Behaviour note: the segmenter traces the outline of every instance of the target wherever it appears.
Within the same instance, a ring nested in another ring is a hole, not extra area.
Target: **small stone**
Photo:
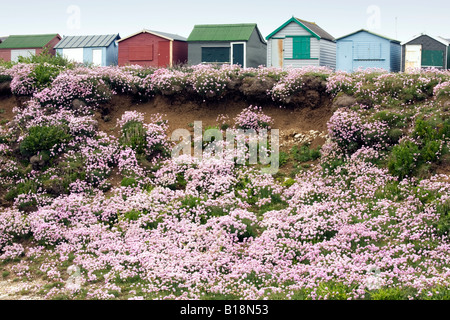
[[[39,156],[36,155],[30,158],[30,163],[32,166],[34,170],[38,170],[42,169],[45,165],[46,161],[41,158],[43,157]]]
[[[73,99],[72,105],[73,109],[77,111],[78,111],[84,108],[87,104],[83,101],[79,99],[75,99],[74,101]]]

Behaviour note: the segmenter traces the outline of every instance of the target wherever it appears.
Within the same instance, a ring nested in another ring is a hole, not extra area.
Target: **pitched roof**
[[[296,18],[295,19],[297,20],[305,26],[310,30],[321,38],[326,40],[335,41],[335,38],[327,32],[320,27],[314,22],[310,22]]]
[[[163,32],[145,29],[144,29],[140,31],[124,38],[119,40],[119,42],[123,41],[130,38],[142,33],[147,33],[155,35],[168,40],[183,41],[187,41],[187,39],[179,35]]]
[[[315,37],[318,39],[322,39],[331,41],[335,41],[335,38],[316,24],[316,23],[303,20],[293,17],[290,19],[277,29],[268,36],[267,35],[266,40],[268,40],[288,25],[292,23],[295,23],[302,27],[308,31]]]
[[[258,24],[253,23],[251,24],[231,24],[209,25],[195,25],[193,30],[188,38],[188,42],[197,41],[248,41]]]
[[[383,38],[387,40],[395,42],[400,43],[400,41],[384,36],[367,30],[365,29],[361,29],[359,30],[344,36],[338,38],[335,40],[340,40],[355,34],[362,32],[366,32],[370,34],[375,35],[375,36]]]
[[[1,43],[9,37],[4,36],[6,37],[0,37],[0,43]]]
[[[400,44],[404,45],[422,36],[425,36],[435,40],[445,45],[445,46],[449,46],[450,45],[450,41],[445,39],[441,37],[435,37],[428,34],[423,33],[415,36],[411,39]]]
[[[0,49],[10,49],[31,48],[42,48],[47,45],[50,41],[56,37],[61,37],[57,34],[44,34],[40,35],[11,35],[0,44]]]
[[[101,35],[79,36],[67,36],[62,39],[55,47],[55,49],[72,48],[98,47],[107,47],[111,45],[115,40],[120,39],[119,34],[114,34],[110,35]]]

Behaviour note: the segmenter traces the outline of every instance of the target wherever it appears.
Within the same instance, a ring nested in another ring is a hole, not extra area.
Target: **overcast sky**
[[[229,0],[225,1],[185,0],[129,0],[125,1],[105,0],[37,0],[3,1],[0,7],[0,36],[19,34],[58,33],[62,35],[82,35],[119,33],[122,38],[144,29],[148,29],[178,34],[187,37],[195,24],[228,23],[256,23],[265,37],[293,16],[316,23],[332,35],[337,38],[363,28],[404,42],[421,33],[450,38],[450,21],[449,16],[450,0],[412,0],[408,1],[386,0],[315,0],[258,0]]]

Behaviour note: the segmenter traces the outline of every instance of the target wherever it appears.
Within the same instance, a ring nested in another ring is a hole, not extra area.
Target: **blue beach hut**
[[[337,39],[337,70],[352,72],[358,69],[376,68],[380,68],[390,72],[399,72],[401,69],[401,42],[363,29]]]
[[[78,63],[92,64],[96,66],[110,66],[118,64],[118,46],[117,42],[120,38],[119,34],[113,34],[109,35],[101,35],[79,36],[66,36],[59,42],[55,48],[57,53],[58,54],[68,59]]]

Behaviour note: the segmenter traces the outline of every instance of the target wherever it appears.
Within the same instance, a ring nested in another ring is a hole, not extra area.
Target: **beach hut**
[[[408,41],[402,43],[402,71],[415,70],[413,69],[433,67],[440,69],[450,69],[450,55],[449,53],[450,39],[445,39],[440,37],[436,37],[425,34],[421,34]]]
[[[320,27],[315,23],[292,17],[277,29],[270,34],[266,39],[268,43],[267,52],[267,62],[269,67],[289,67],[298,68],[308,66],[325,66],[334,69],[336,68],[336,42],[334,37]]]
[[[189,50],[189,56],[188,61],[190,65],[205,64],[233,64],[242,66],[243,68],[265,66],[266,64],[267,44],[255,23],[248,24],[224,24],[196,25],[188,38]]]
[[[40,34],[36,35],[12,35],[6,38],[0,45],[0,58],[6,61],[10,61],[17,62],[20,56],[25,57],[29,57],[33,55],[38,55],[47,49],[50,54],[55,54],[55,50],[54,48],[59,41],[61,40],[61,36],[57,34]]]
[[[379,68],[391,72],[399,72],[401,69],[401,42],[363,29],[337,39],[337,70],[351,72],[358,69]]]
[[[78,63],[91,64],[97,66],[109,66],[118,64],[118,46],[117,42],[120,38],[119,34],[112,34],[108,35],[100,35],[78,36],[66,36],[55,46],[56,52],[67,59]]]
[[[119,41],[119,66],[132,65],[140,65],[146,67],[171,67],[175,65],[183,64],[187,63],[188,49],[187,39],[179,35],[163,32],[145,29],[120,40]]]

